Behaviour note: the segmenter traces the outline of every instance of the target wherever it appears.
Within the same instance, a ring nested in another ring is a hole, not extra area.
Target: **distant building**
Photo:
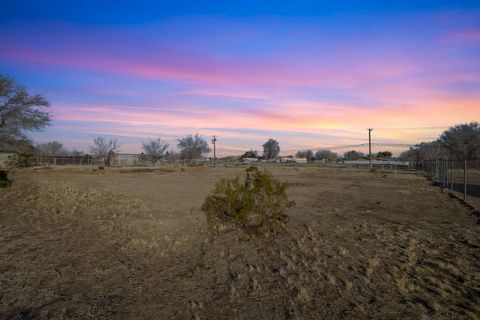
[[[292,156],[288,156],[284,157],[280,157],[280,162],[285,163],[307,163],[308,161],[308,159],[306,158],[299,158]]]
[[[377,166],[388,165],[405,166],[409,167],[409,161],[386,160],[372,160],[372,165]],[[344,164],[357,165],[363,165],[368,166],[370,162],[367,160],[344,160],[343,162]]]
[[[306,158],[293,158],[293,160],[292,158],[293,162],[298,163],[307,163],[308,161],[308,159]]]
[[[109,155],[109,159],[108,157],[106,162],[113,166],[133,166],[138,165],[145,162],[145,159],[143,162],[142,155],[144,154],[125,154],[119,153],[117,154]]]
[[[256,158],[243,158],[241,161],[244,163],[249,163],[258,162],[258,159]]]

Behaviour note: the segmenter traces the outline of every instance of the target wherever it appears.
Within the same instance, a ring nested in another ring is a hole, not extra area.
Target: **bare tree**
[[[351,150],[353,151],[349,151],[343,154],[345,155],[343,156],[345,160],[357,160],[365,156],[364,155],[362,152],[357,152],[359,151]]]
[[[422,160],[420,154],[420,150],[414,147],[410,147],[410,149],[403,152],[399,155],[398,159],[402,161],[418,161]]]
[[[177,140],[179,145],[177,145],[180,150],[181,157],[184,159],[198,159],[205,155],[209,153],[211,149],[209,147],[207,141],[203,137],[198,134],[193,135],[188,135],[183,138]]]
[[[174,161],[180,158],[180,154],[177,152],[172,148],[168,151],[166,151],[165,155],[165,159],[169,160],[170,161]]]
[[[146,155],[150,157],[152,163],[154,164],[160,159],[164,157],[165,152],[169,146],[169,144],[159,138],[158,139],[152,140],[147,141],[142,143],[142,147]]]
[[[318,150],[315,154],[315,158],[322,160],[331,161],[335,161],[339,159],[339,155],[333,151],[324,149],[325,150]]]
[[[278,158],[280,151],[280,149],[279,142],[273,139],[269,139],[268,141],[263,144],[263,157],[268,160]]]
[[[446,149],[443,144],[438,141],[434,141],[430,142],[423,142],[416,145],[412,147],[407,151],[403,152],[399,157],[399,159],[404,160],[415,161],[430,160],[434,160],[441,159],[447,157],[448,153]]]
[[[25,154],[32,154],[35,152],[35,148],[32,141],[30,139],[26,138],[19,139],[7,134],[4,134],[0,133],[0,149],[4,149],[14,151]]]
[[[478,122],[472,122],[470,123],[460,124],[451,127],[442,133],[439,138],[439,142],[448,150],[451,156],[460,160],[468,160],[475,159],[480,149],[480,126]]]
[[[376,158],[385,159],[390,159],[392,156],[393,155],[392,152],[388,151],[381,151],[377,153]]]
[[[75,148],[73,149],[69,152],[70,155],[75,157],[79,157],[84,155],[84,152],[79,150],[76,150]]]
[[[90,152],[94,155],[100,158],[104,159],[108,157],[109,153],[114,152],[112,153],[116,153],[118,152],[121,145],[117,138],[109,139],[106,137],[97,137],[94,141],[94,145],[90,147]]]
[[[62,143],[61,143],[57,141],[53,141],[45,143],[41,144],[38,144],[36,148],[39,154],[50,156],[57,156],[66,154],[67,152],[64,148]]]
[[[252,158],[258,158],[258,152],[255,150],[248,150],[250,151],[246,151],[245,153],[241,155],[239,159]]]
[[[49,106],[48,101],[39,94],[32,95],[28,93],[25,87],[18,84],[10,77],[4,75],[0,75],[0,148],[14,148],[17,142],[28,141],[25,135],[25,131],[41,131],[50,124],[51,118],[49,114],[43,109]]]
[[[448,156],[448,152],[444,146],[438,141],[433,141],[424,143],[426,142],[421,143],[416,146],[419,150],[420,158],[423,160],[435,160],[445,158]]]
[[[304,150],[302,151],[298,151],[295,155],[295,157],[300,158],[305,158],[309,160],[314,158],[314,156],[313,151],[309,150]]]

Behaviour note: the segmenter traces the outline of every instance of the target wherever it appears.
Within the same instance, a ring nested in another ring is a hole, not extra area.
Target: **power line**
[[[309,149],[318,150],[326,150],[345,149],[356,148],[369,146],[369,143],[363,143],[361,144],[350,145],[334,146],[326,146],[315,148],[309,148]],[[415,144],[407,144],[387,143],[371,143],[371,146],[375,146],[394,147],[410,147],[414,145]],[[308,149],[284,149],[284,151],[297,151],[308,150]]]
[[[414,145],[412,144],[405,144],[387,143],[371,143],[371,146],[378,146],[397,147],[410,147]],[[369,144],[367,143],[362,143],[364,144],[348,145],[339,146],[329,147],[325,147],[325,149],[340,149],[349,148],[362,147],[369,146]]]

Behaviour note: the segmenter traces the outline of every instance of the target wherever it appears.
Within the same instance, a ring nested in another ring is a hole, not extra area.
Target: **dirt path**
[[[286,231],[270,238],[249,240],[241,232],[233,231],[213,236],[207,231],[204,218],[199,209],[205,196],[220,177],[237,175],[241,169],[218,168],[214,169],[190,168],[185,171],[175,168],[152,171],[112,170],[102,172],[87,170],[24,170],[16,173],[14,187],[0,190],[0,319],[56,318],[61,319],[214,319],[324,319],[479,318],[480,308],[480,226],[468,210],[431,185],[422,176],[377,174],[339,168],[280,167],[271,169],[276,176],[291,183],[289,194],[298,205],[289,211],[290,221]]]

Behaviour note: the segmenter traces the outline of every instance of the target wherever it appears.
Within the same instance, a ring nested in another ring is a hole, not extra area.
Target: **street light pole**
[[[373,168],[372,167],[372,161],[371,144],[371,131],[374,131],[372,130],[374,129],[371,128],[367,129],[369,132],[369,167],[371,172]]]
[[[213,142],[214,150],[214,167],[216,167],[216,143],[217,139],[215,135],[213,135],[212,144]]]

